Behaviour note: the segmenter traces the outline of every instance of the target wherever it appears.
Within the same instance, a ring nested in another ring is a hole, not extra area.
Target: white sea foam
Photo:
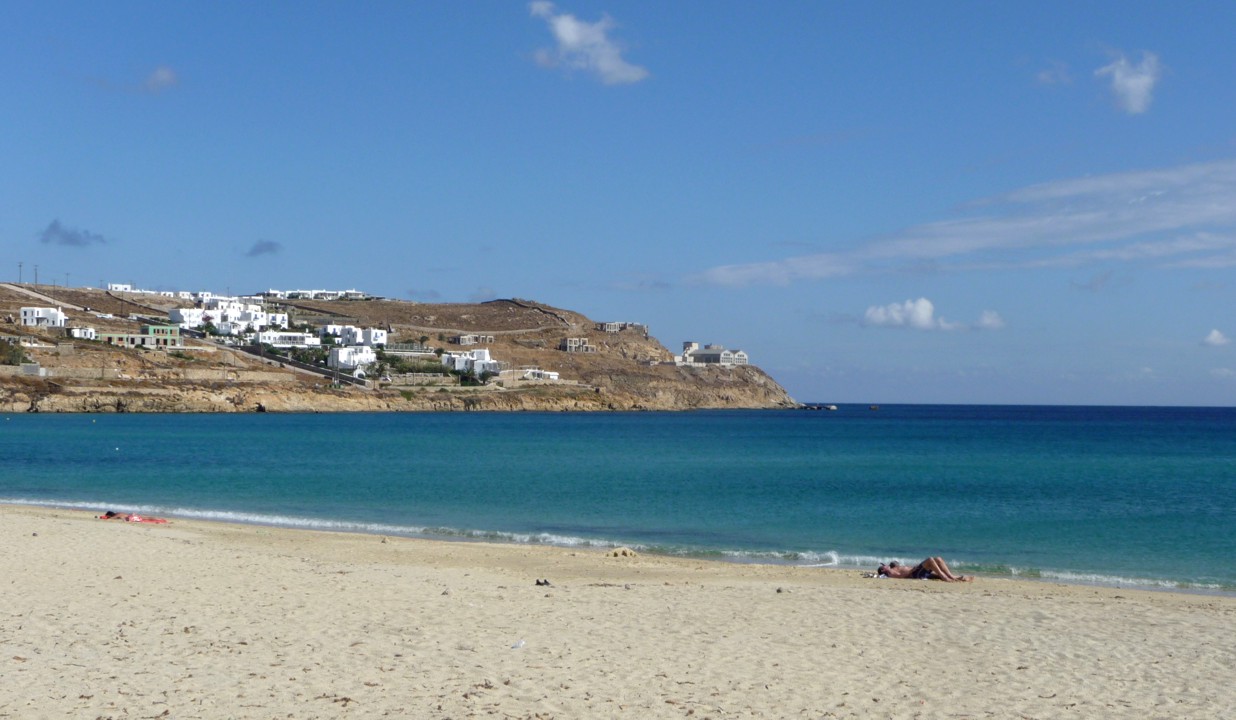
[[[1015,576],[1027,576],[1038,579],[1058,581],[1069,584],[1096,585],[1110,587],[1125,587],[1134,589],[1189,590],[1223,590],[1222,586],[1218,584],[1196,583],[1184,583],[1170,580],[1139,578],[1091,573],[1045,570],[1037,570],[1030,573],[1014,568],[1011,573]]]
[[[600,548],[629,547],[641,553],[691,557],[714,557],[735,562],[783,564],[825,568],[873,568],[882,563],[894,561],[912,565],[920,560],[900,557],[844,554],[837,551],[768,551],[718,550],[687,546],[670,546],[548,533],[531,533],[349,521],[288,515],[200,509],[146,504],[111,503],[92,500],[47,501],[24,498],[0,498],[0,504],[50,507],[80,510],[130,512],[187,519],[338,532],[522,544],[531,544],[578,548]],[[945,559],[956,572],[1004,575],[1025,579],[1046,580],[1065,583],[1136,589],[1178,590],[1229,593],[1233,588],[1215,583],[1191,583],[1168,580],[973,563],[958,559]]]

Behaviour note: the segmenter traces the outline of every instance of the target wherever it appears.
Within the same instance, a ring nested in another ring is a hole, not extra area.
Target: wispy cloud
[[[672,284],[656,275],[646,274],[640,274],[619,279],[611,283],[611,287],[617,290],[637,292],[655,291],[660,292],[672,289]]]
[[[614,22],[607,15],[593,23],[582,21],[571,14],[558,12],[553,3],[546,0],[540,0],[529,4],[530,14],[545,20],[557,43],[554,49],[543,48],[537,51],[536,60],[541,66],[583,70],[594,74],[605,84],[631,84],[645,79],[649,73],[645,68],[627,62],[622,56],[622,48],[609,37],[609,33],[614,27]]]
[[[40,243],[72,247],[85,247],[96,244],[106,244],[106,238],[100,234],[83,229],[72,228],[64,226],[57,218],[51,222],[48,227],[38,234]]]
[[[1075,288],[1092,292],[1098,292],[1104,289],[1108,285],[1111,280],[1113,275],[1112,271],[1108,270],[1093,275],[1089,280],[1082,282],[1073,280],[1072,284]]]
[[[798,280],[816,280],[847,275],[857,272],[862,266],[856,259],[839,254],[822,253],[789,258],[785,260],[759,263],[717,266],[706,271],[698,278],[707,283],[728,286],[744,286],[756,284],[766,284],[785,285]]]
[[[161,93],[174,87],[178,84],[179,80],[177,73],[171,68],[167,66],[159,66],[150,73],[145,80],[142,85],[143,90],[148,93],[155,94]]]
[[[968,205],[968,217],[917,225],[895,234],[871,240],[851,251],[803,255],[774,261],[713,267],[694,279],[710,284],[733,286],[811,281],[865,272],[875,272],[929,266],[938,272],[1084,265],[1098,262],[1155,263],[1161,266],[1222,267],[1236,263],[1236,161],[1226,160],[1168,168],[1064,180],[1032,186]]]
[[[1048,67],[1041,70],[1036,74],[1036,81],[1042,85],[1068,85],[1072,84],[1072,78],[1067,64],[1063,62],[1054,60],[1049,62]]]
[[[142,94],[157,95],[170,91],[179,84],[179,75],[171,66],[161,65],[154,68],[140,80],[135,77],[127,78],[119,82],[103,77],[96,78],[94,82],[100,87],[108,91],[130,94]]]
[[[1161,67],[1157,55],[1143,51],[1141,63],[1133,64],[1123,54],[1119,54],[1111,63],[1095,71],[1095,77],[1110,79],[1112,93],[1121,109],[1130,114],[1144,113],[1150,107],[1154,90],[1162,75]]]
[[[1001,329],[1005,326],[1005,322],[1001,316],[997,312],[989,310],[984,310],[975,326],[980,329],[991,330],[997,330]]]
[[[871,327],[904,328],[929,331],[934,330],[944,331],[977,330],[998,330],[1004,327],[1004,321],[997,312],[990,310],[983,311],[978,321],[972,325],[947,320],[943,317],[935,315],[935,305],[924,296],[899,303],[868,307],[862,319],[862,324]]]
[[[258,257],[264,255],[272,255],[279,254],[283,249],[282,244],[275,241],[265,240],[261,240],[254,243],[252,247],[246,253],[246,257]]]
[[[1212,329],[1210,333],[1202,340],[1203,344],[1213,347],[1221,347],[1229,344],[1232,341],[1218,329]]]

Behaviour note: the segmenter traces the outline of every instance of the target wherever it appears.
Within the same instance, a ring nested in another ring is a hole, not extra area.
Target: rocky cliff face
[[[334,389],[323,387],[252,384],[215,388],[185,383],[176,385],[139,383],[128,386],[73,387],[32,380],[0,383],[0,410],[7,412],[191,412],[214,413],[239,412],[391,412],[464,411],[609,411],[741,408],[789,408],[797,405],[778,384],[757,368],[747,367],[730,370],[670,368],[678,378],[657,372],[633,376],[613,375],[608,386],[587,386],[549,383],[512,389],[497,387],[474,388]]]

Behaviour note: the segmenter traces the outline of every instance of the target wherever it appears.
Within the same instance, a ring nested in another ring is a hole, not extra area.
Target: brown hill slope
[[[389,343],[420,342],[447,352],[483,346],[509,370],[482,387],[428,386],[332,387],[329,378],[298,372],[224,346],[189,339],[185,350],[172,352],[126,349],[66,338],[58,331],[38,331],[0,322],[0,341],[25,335],[37,343],[23,352],[41,371],[0,366],[0,410],[15,411],[85,412],[96,411],[289,411],[600,410],[793,407],[797,405],[777,383],[757,367],[681,367],[673,365],[673,355],[641,326],[608,333],[584,315],[526,300],[510,299],[476,304],[426,304],[384,300],[350,301],[296,301],[269,308],[288,312],[294,324],[319,325],[328,322],[389,329]],[[132,297],[83,288],[66,290],[39,286],[39,292],[65,304],[71,325],[137,329],[137,322],[119,317],[104,319],[66,306],[88,307],[117,314],[161,311],[184,302],[149,296]],[[29,297],[0,289],[0,320],[35,302]],[[523,369],[534,368],[560,373],[558,382],[522,380]],[[584,339],[594,352],[566,352],[558,348],[566,338]],[[454,340],[469,333],[480,336],[480,344],[461,347]]]

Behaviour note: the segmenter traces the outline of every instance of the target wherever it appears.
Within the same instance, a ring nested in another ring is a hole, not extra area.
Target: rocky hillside
[[[58,330],[33,332],[5,319],[19,316],[20,306],[58,304],[69,316],[71,325],[137,331],[137,315],[155,315],[186,302],[152,296],[130,296],[93,290],[0,285],[0,342],[25,340],[21,350],[32,366],[0,365],[0,409],[9,412],[285,412],[515,410],[678,410],[704,408],[772,408],[797,406],[782,387],[756,366],[695,368],[674,366],[671,352],[639,325],[608,333],[584,315],[517,298],[476,304],[427,304],[379,300],[355,301],[295,301],[277,309],[288,312],[294,324],[344,324],[389,329],[391,343],[420,343],[447,351],[465,349],[454,342],[459,335],[478,334],[494,358],[513,370],[483,386],[385,384],[367,388],[332,386],[330,378],[299,371],[217,344],[188,339],[186,349],[172,352],[126,349],[64,337]],[[559,381],[524,381],[519,370],[533,367],[559,373]],[[558,348],[567,337],[585,340],[594,352],[568,353]],[[98,318],[99,311],[114,317]]]

